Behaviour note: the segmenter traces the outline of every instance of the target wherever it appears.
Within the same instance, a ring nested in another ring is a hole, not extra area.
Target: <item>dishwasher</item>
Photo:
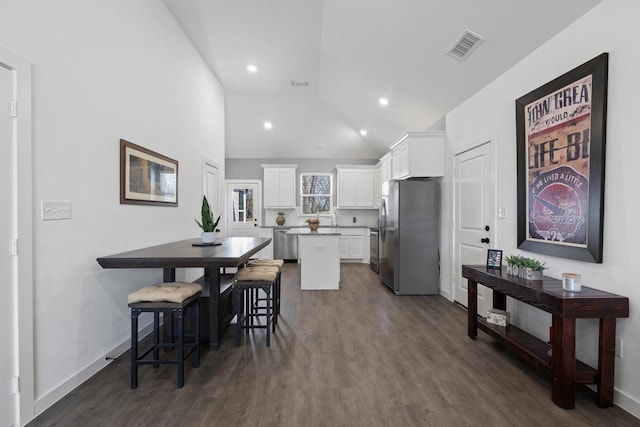
[[[288,235],[286,234],[291,228],[274,228],[273,249],[274,255],[273,253],[274,259],[293,260],[297,262],[298,256],[298,246],[297,235]]]

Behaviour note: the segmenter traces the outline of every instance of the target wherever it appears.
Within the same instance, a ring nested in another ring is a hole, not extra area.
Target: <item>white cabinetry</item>
[[[263,185],[264,189],[263,202],[264,208],[295,208],[296,204],[296,171],[297,165],[271,165],[263,164],[264,176]]]
[[[375,197],[375,179],[376,167],[372,165],[370,166],[340,166],[336,166],[337,172],[337,208],[344,209],[368,209],[377,208],[377,201]]]
[[[273,259],[273,228],[260,227],[258,231],[258,237],[265,238],[271,238],[272,240],[268,245],[257,253],[257,259]]]
[[[389,152],[383,156],[378,164],[380,173],[380,182],[383,183],[388,181],[392,179],[392,152]]]
[[[380,208],[381,194],[382,185],[381,176],[381,171],[379,168],[374,170],[373,185],[373,208]]]
[[[405,179],[415,177],[442,177],[444,174],[444,147],[445,137],[444,132],[408,132],[399,139],[391,146],[392,154],[392,175],[393,179]]]
[[[339,247],[340,259],[356,259],[360,260],[365,258],[365,244],[364,246],[366,230],[365,228],[360,228],[348,229],[340,228],[339,230],[341,234],[340,238]]]

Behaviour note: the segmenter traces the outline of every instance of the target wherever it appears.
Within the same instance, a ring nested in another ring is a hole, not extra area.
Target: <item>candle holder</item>
[[[564,291],[573,292],[581,292],[581,275],[576,273],[562,273],[562,287]]]

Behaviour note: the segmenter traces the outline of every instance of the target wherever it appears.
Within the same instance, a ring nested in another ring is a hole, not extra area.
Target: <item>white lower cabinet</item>
[[[365,228],[357,229],[340,229],[341,234],[340,238],[339,247],[340,259],[347,259],[360,260],[365,258],[365,244],[364,246],[366,229]]]

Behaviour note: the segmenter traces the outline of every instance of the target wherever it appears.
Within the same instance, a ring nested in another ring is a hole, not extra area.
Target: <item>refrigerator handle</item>
[[[387,217],[387,213],[386,202],[384,198],[381,200],[380,211],[380,237],[382,242],[384,242],[386,238]]]

